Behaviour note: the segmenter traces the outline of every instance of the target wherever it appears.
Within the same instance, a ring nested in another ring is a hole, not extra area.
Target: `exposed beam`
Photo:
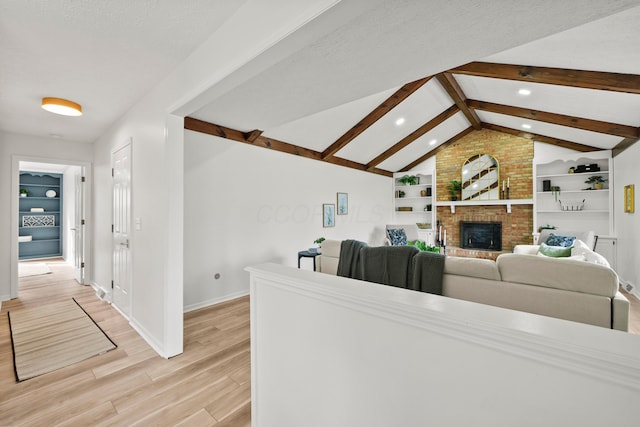
[[[601,148],[590,146],[556,138],[546,136],[529,132],[525,132],[520,130],[487,123],[483,123],[483,128],[508,134],[554,145],[582,152],[589,152],[601,150],[603,149]]]
[[[321,157],[324,160],[336,154],[341,149],[381,118],[389,112],[426,83],[432,78],[430,76],[422,79],[406,84],[387,99],[358,123],[350,129],[326,149],[322,153]]]
[[[369,162],[367,166],[368,169],[373,168],[416,140],[460,111],[456,105],[453,105],[420,127]]]
[[[469,126],[468,128],[462,131],[450,139],[427,153],[401,169],[402,172],[409,171],[421,163],[427,160],[441,151],[447,147],[451,145],[474,130],[473,126]]]
[[[245,134],[245,139],[249,142],[253,142],[264,132],[261,130],[256,129],[250,132],[246,133]]]
[[[595,132],[623,137],[624,138],[636,138],[640,137],[638,128],[631,126],[606,122],[559,114],[540,111],[525,108],[510,106],[475,100],[467,100],[467,104],[470,108],[534,120],[564,126]]]
[[[640,94],[640,75],[606,72],[590,71],[556,68],[477,62],[472,62],[465,65],[449,70],[450,73],[530,82],[610,91]]]
[[[636,138],[626,138],[616,145],[612,150],[612,154],[614,157],[618,155],[628,148],[635,144],[640,139]]]
[[[315,160],[322,160],[320,152],[302,147],[293,144],[262,136],[261,131],[257,130],[245,133],[240,131],[190,117],[185,117],[184,124],[184,129],[198,132],[252,145],[299,156]],[[389,177],[393,176],[392,172],[376,168],[372,169],[368,169],[366,165],[337,157],[324,160],[326,162],[346,167]]]
[[[480,130],[482,126],[481,121],[475,112],[466,105],[466,100],[467,98],[452,74],[448,73],[439,73],[435,77],[458,107],[463,113],[467,119],[476,130]]]

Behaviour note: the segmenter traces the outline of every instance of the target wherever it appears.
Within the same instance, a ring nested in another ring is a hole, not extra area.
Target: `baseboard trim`
[[[134,319],[130,318],[129,323],[144,340],[162,357],[166,359],[170,358],[165,354],[165,353],[162,347],[158,341],[140,324]]]
[[[230,294],[205,301],[194,304],[188,305],[183,308],[183,312],[185,313],[207,307],[217,304],[235,299],[249,295],[249,289]]]

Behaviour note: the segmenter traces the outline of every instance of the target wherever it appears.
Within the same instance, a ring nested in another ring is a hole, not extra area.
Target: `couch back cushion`
[[[615,297],[618,287],[618,278],[615,272],[608,267],[579,260],[545,257],[535,255],[515,254],[502,254],[497,259],[496,263],[503,281],[560,289],[609,297]]]
[[[444,274],[448,274],[478,278],[492,280],[501,280],[501,276],[496,264],[494,261],[486,259],[447,256],[445,260]]]

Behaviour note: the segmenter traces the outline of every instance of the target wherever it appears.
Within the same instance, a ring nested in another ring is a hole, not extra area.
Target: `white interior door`
[[[76,281],[81,284],[85,284],[85,211],[84,207],[85,191],[85,168],[83,167],[74,175],[75,205],[74,223],[72,230],[74,234],[73,245],[75,276]]]
[[[128,144],[112,153],[113,198],[113,265],[112,302],[123,315],[129,317],[131,309],[131,290],[132,280],[130,243],[131,237],[131,144]]]

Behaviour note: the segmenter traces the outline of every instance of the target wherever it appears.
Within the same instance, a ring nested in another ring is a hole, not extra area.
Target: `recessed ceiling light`
[[[429,144],[431,146],[435,145],[437,141],[438,140],[434,139],[430,141]]]
[[[529,124],[522,124],[521,127],[525,129],[530,129],[533,127]]]
[[[523,88],[518,90],[518,94],[525,96],[529,95],[531,94],[531,90]]]
[[[46,97],[42,99],[42,108],[50,112],[57,114],[69,116],[82,116],[82,109],[81,105],[69,100],[57,98]]]
[[[399,118],[395,121],[396,126],[397,125],[398,126],[402,125],[405,121],[405,118],[401,117]]]

